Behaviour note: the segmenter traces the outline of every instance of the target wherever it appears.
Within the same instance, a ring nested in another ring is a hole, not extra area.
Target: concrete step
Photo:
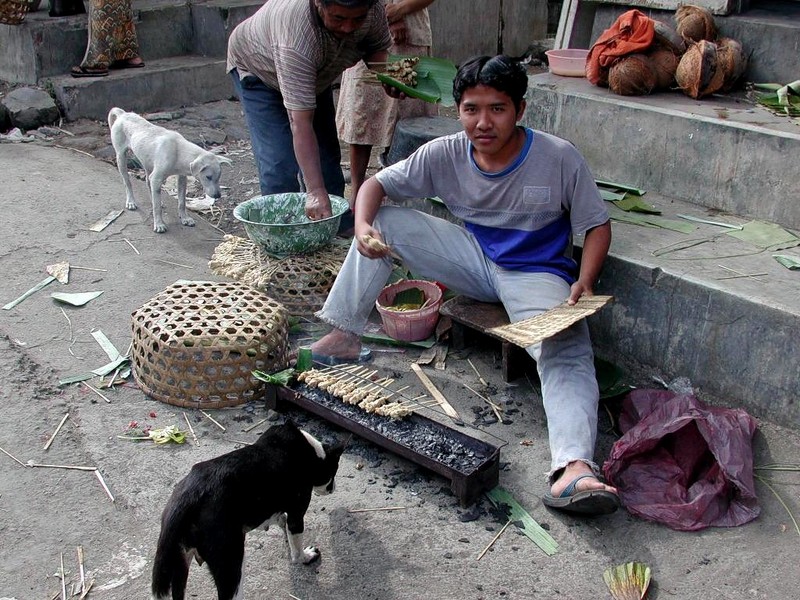
[[[256,11],[262,4],[248,0],[229,1],[215,0],[188,3],[184,0],[142,0],[134,3],[134,16],[141,55],[147,61],[191,54],[221,58],[225,56],[228,35],[236,25]],[[68,73],[71,67],[81,62],[85,52],[87,40],[87,16],[49,17],[46,4],[41,10],[28,15],[21,25],[14,27],[0,27],[0,45],[3,49],[4,59],[0,64],[0,80],[17,83],[36,84],[47,78],[58,77]]]
[[[800,77],[798,73],[797,49],[800,38],[800,4],[794,0],[760,0],[750,3],[752,7],[740,14],[724,16],[715,15],[715,20],[721,35],[738,40],[749,55],[749,65],[744,77],[747,81],[788,83]],[[598,4],[590,40],[585,41],[593,42],[606,30],[627,7],[618,5]],[[643,10],[647,15],[675,26],[673,11],[653,10]],[[587,45],[573,44],[573,47],[591,47]]]
[[[654,191],[713,210],[775,222],[787,227],[800,229],[800,204],[791,200],[800,196],[800,130],[793,121],[778,116],[741,98],[718,96],[695,101],[679,92],[668,92],[639,97],[624,97],[590,84],[583,78],[558,77],[547,73],[531,77],[524,123],[570,140],[585,156],[597,178],[615,181]]]
[[[68,75],[51,79],[52,87],[66,119],[71,121],[80,118],[104,120],[110,108],[117,106],[126,110],[143,113],[170,109],[231,98],[234,94],[233,85],[225,71],[225,59],[194,56],[180,56],[147,61],[146,68],[136,69],[112,70],[108,77],[92,78],[74,78]]]
[[[614,221],[612,249],[594,293],[614,295],[615,301],[589,319],[598,355],[624,367],[635,365],[660,372],[666,380],[687,376],[695,387],[728,406],[741,406],[757,417],[765,417],[794,428],[800,425],[800,383],[796,366],[800,357],[800,338],[796,334],[800,317],[800,276],[782,266],[766,251],[726,234],[723,227],[699,224],[691,235]],[[719,215],[682,201],[647,191],[645,199],[663,211],[663,217],[679,220],[677,213],[736,224],[746,223],[747,219]],[[779,252],[800,257],[800,251],[796,248]],[[754,275],[744,278],[736,273]]]

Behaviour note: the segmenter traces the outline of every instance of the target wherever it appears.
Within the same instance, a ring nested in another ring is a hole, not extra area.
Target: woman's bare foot
[[[335,328],[332,331],[311,345],[312,354],[335,358],[343,360],[358,360],[361,350],[361,339],[358,335]]]
[[[573,461],[567,465],[560,476],[553,484],[551,488],[551,495],[554,497],[559,497],[569,485],[572,482],[584,475],[592,475],[592,477],[585,477],[576,482],[573,493],[596,490],[604,490],[612,493],[617,494],[616,488],[607,485],[598,480],[594,475],[592,469],[585,463],[581,461]]]

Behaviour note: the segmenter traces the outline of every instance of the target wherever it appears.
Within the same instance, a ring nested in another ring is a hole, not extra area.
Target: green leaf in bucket
[[[390,308],[397,310],[415,310],[421,308],[425,301],[425,293],[420,287],[413,287],[401,291],[396,294]]]

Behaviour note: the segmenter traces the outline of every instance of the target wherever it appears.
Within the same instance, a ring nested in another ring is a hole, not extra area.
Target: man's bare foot
[[[591,468],[585,463],[581,461],[573,461],[567,465],[558,479],[553,484],[551,488],[551,494],[554,498],[560,496],[571,482],[583,475],[592,475],[592,477],[585,477],[581,479],[575,484],[574,493],[595,490],[604,490],[612,493],[617,494],[616,488],[607,485],[601,482],[595,477]]]
[[[332,331],[311,345],[312,354],[330,357],[334,357],[341,360],[357,360],[361,352],[361,339],[358,335],[335,328]]]

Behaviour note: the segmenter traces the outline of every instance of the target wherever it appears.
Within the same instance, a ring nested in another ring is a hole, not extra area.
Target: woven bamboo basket
[[[133,373],[141,389],[148,395],[160,401],[181,407],[211,409],[239,405],[256,398],[265,385],[251,375],[254,369],[269,372],[285,368],[288,363],[288,313],[282,305],[257,290],[239,283],[184,282],[171,285],[134,312],[132,316],[133,341],[132,348]]]
[[[17,25],[23,22],[32,4],[31,2],[23,0],[0,0],[0,23],[11,25]]]
[[[216,249],[209,263],[210,270],[218,275],[232,278],[257,288],[282,304],[292,316],[310,316],[322,307],[340,269],[347,250],[346,246],[332,244],[310,253],[279,258],[271,257],[257,244],[247,239],[228,235]]]

